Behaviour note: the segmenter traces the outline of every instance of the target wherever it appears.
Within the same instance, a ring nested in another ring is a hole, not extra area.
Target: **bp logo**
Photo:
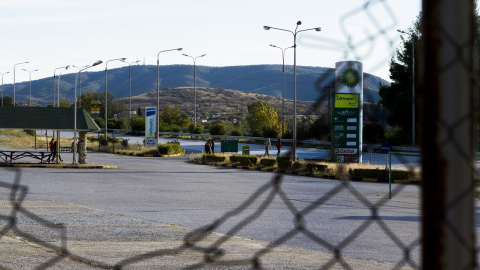
[[[341,77],[342,80],[347,87],[352,88],[356,86],[359,82],[359,76],[358,71],[352,68],[347,68],[343,73]]]

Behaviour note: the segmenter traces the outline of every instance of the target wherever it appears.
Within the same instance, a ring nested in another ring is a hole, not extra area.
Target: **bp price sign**
[[[336,66],[336,80],[335,91],[333,95],[332,117],[331,121],[332,125],[332,138],[331,157],[332,161],[342,163],[357,162],[361,162],[362,136],[362,119],[363,87],[361,63],[357,62],[339,62]]]

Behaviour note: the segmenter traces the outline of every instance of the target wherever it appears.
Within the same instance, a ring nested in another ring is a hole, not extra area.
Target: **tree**
[[[4,96],[3,99],[3,106],[13,106],[13,101],[12,97],[8,96]]]
[[[409,29],[409,38],[402,37],[402,45],[397,51],[397,61],[392,58],[390,65],[390,78],[392,82],[390,86],[382,84],[379,90],[379,95],[381,99],[380,104],[388,110],[387,122],[391,125],[395,127],[398,134],[403,139],[402,143],[406,143],[411,142],[412,128],[412,72],[413,68],[412,61],[413,54],[412,49],[412,42],[414,42],[415,48],[415,55],[417,55],[419,50],[417,48],[420,43],[421,37],[420,29],[421,19],[421,13],[417,18],[413,28]],[[415,84],[415,96],[419,97],[421,93],[420,89]],[[418,112],[415,118],[415,126],[418,122]],[[415,102],[415,111],[418,111],[418,107]]]
[[[64,107],[68,108],[72,107],[72,104],[66,99],[61,99],[59,102],[59,107]]]
[[[277,138],[281,131],[281,123],[279,123],[277,110],[267,102],[261,101],[259,100],[255,102],[247,105],[248,112],[247,117],[247,122],[250,128],[250,131],[252,134],[261,132],[261,134],[266,135],[267,132],[270,138],[272,135],[276,135]]]
[[[187,114],[181,112],[178,106],[177,105],[173,106],[169,104],[167,104],[163,107],[162,111],[159,114],[159,121],[161,126],[166,126],[167,128],[180,127],[184,127],[188,125],[189,123],[189,118]]]

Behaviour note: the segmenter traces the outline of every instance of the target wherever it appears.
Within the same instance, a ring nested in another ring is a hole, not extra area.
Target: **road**
[[[281,243],[291,246],[332,253],[337,247],[343,256],[393,263],[401,262],[404,257],[403,246],[413,245],[410,256],[417,263],[419,259],[418,245],[420,226],[420,191],[417,185],[394,186],[395,196],[390,200],[386,199],[389,185],[376,183],[347,182],[289,175],[284,175],[280,186],[275,186],[273,180],[276,174],[270,173],[200,165],[186,162],[187,157],[165,158],[145,158],[89,152],[88,161],[94,163],[117,165],[119,169],[103,170],[89,170],[83,169],[67,170],[28,168],[22,169],[21,183],[28,186],[30,194],[50,200],[72,204],[156,222],[160,224],[176,224],[191,228],[198,228],[215,223],[213,231],[247,238],[275,242],[288,235]],[[15,172],[2,170],[0,182],[13,182]],[[379,222],[372,219],[373,209],[378,213]],[[304,230],[300,231],[298,226],[302,226]]]

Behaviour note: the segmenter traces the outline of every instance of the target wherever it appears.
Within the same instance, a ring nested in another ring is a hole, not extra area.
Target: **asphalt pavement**
[[[116,164],[117,169],[76,169],[24,168],[19,170],[3,169],[0,175],[0,230],[7,235],[0,239],[0,266],[9,269],[33,269],[44,263],[55,269],[91,269],[99,265],[105,268],[121,265],[127,269],[160,268],[164,269],[193,268],[198,264],[207,269],[252,269],[259,263],[266,269],[317,269],[330,264],[343,270],[333,254],[338,247],[341,251],[342,257],[352,269],[392,269],[404,257],[404,250],[396,245],[397,240],[412,246],[410,258],[418,260],[418,249],[419,205],[418,186],[394,185],[395,195],[393,200],[382,201],[388,192],[387,184],[346,182],[289,175],[284,175],[278,188],[275,173],[241,170],[188,163],[186,157],[164,158],[146,158],[90,152],[88,157],[90,163]],[[398,239],[394,241],[370,216],[371,210],[366,201],[376,205],[381,218]],[[304,230],[298,230],[297,213],[301,213]],[[15,184],[15,180],[29,189],[24,191]],[[199,228],[209,228],[206,234],[198,233]],[[12,216],[16,217],[14,226],[7,222]],[[363,195],[364,201],[357,198]]]

